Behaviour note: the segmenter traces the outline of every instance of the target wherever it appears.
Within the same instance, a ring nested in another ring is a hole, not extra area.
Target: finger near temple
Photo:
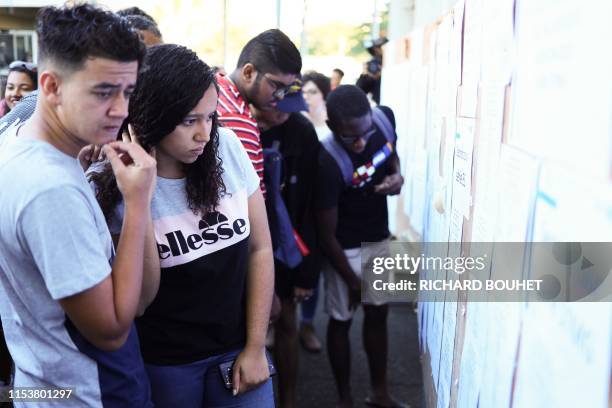
[[[106,145],[103,151],[112,163],[113,157],[115,157],[115,160],[119,160],[126,166],[130,165],[135,164],[134,156],[130,152],[129,145],[121,142],[114,142]],[[111,155],[109,157],[109,151]]]
[[[108,143],[104,146],[107,146],[111,148],[117,152],[127,152],[129,148],[130,144],[131,143],[127,143],[119,141],[115,141]]]
[[[140,142],[131,124],[128,124],[128,134],[131,142],[136,144],[140,146]]]
[[[119,154],[114,148],[109,145],[105,145],[103,148],[104,153],[105,151],[106,156],[109,160],[113,169],[115,169],[120,168],[125,166],[122,160],[120,159]]]
[[[124,153],[130,156],[134,163],[138,163],[148,159],[147,153],[142,150],[142,148],[133,143],[113,142],[106,145],[109,146],[113,149],[120,154],[120,153]]]

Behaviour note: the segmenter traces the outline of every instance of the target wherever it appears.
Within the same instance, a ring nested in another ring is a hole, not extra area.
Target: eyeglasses
[[[279,81],[269,78],[267,72],[262,76],[274,90],[272,94],[274,98],[278,99],[282,99],[289,93],[293,91],[294,84],[286,85]]]
[[[9,69],[22,68],[27,70],[31,72],[37,72],[37,67],[35,64],[27,62],[16,60],[17,61],[13,61],[9,66]]]
[[[371,136],[378,130],[376,128],[373,122],[371,126],[363,135],[343,135],[339,136],[340,140],[346,145],[350,145],[354,143],[360,139],[363,139],[366,144]]]

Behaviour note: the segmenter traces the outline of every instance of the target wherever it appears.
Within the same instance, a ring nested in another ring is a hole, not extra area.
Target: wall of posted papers
[[[395,109],[398,133],[398,149],[406,181],[401,195],[389,202],[394,235],[405,240],[420,240],[426,253],[429,242],[448,242],[448,256],[467,255],[476,243],[499,242],[525,242],[524,259],[514,260],[529,275],[529,241],[612,241],[612,53],[607,46],[612,38],[612,2],[606,0],[571,1],[567,0],[463,0],[439,14],[437,19],[386,45],[381,101]],[[427,407],[607,407],[610,396],[611,328],[611,303],[516,303],[471,302],[465,293],[448,291],[436,301],[419,303],[417,318]]]

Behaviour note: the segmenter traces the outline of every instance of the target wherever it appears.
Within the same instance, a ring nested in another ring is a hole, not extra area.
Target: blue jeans
[[[193,408],[211,407],[236,408],[259,407],[266,408],[275,406],[273,388],[271,379],[252,390],[234,397],[231,390],[225,388],[217,365],[230,360],[235,359],[242,350],[241,349],[214,356],[190,364],[169,366],[159,366],[146,364],[146,368],[151,384],[153,402],[156,408],[176,407]]]
[[[319,292],[318,287],[318,279],[317,282],[317,286],[313,290],[313,292],[310,298],[302,302],[301,303],[301,323],[307,323],[312,324],[316,310],[318,299]]]

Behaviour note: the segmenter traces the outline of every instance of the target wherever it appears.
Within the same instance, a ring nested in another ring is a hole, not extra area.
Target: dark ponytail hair
[[[136,88],[130,99],[129,106],[129,114],[124,125],[130,124],[143,148],[148,152],[175,129],[199,102],[211,85],[218,89],[213,70],[192,51],[184,47],[171,44],[164,44],[148,48],[144,61],[144,67],[139,74]],[[225,193],[225,186],[222,180],[222,163],[218,153],[219,138],[218,131],[218,119],[214,116],[209,142],[205,146],[203,154],[193,163],[184,165],[186,180],[186,192],[189,208],[196,214],[204,215],[215,208],[218,204],[220,196]],[[122,198],[109,162],[100,173],[92,173],[89,179],[96,184],[96,196],[107,221]]]

